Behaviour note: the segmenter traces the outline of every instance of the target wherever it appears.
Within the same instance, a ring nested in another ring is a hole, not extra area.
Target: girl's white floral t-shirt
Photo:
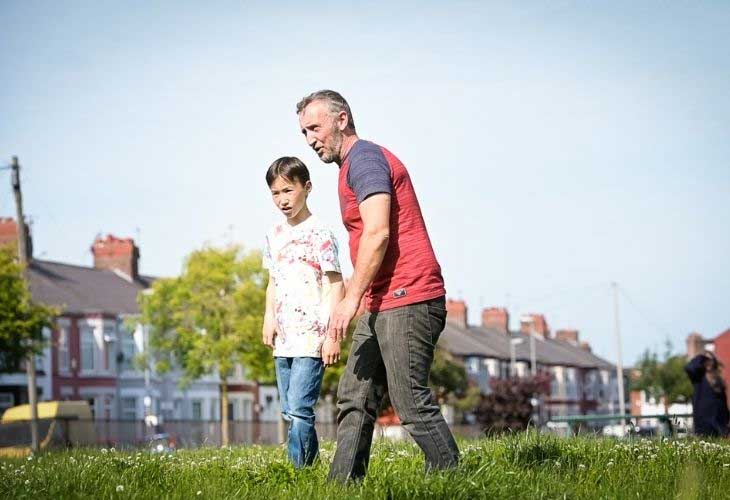
[[[285,221],[275,226],[267,233],[262,266],[270,271],[275,287],[275,313],[277,332],[274,342],[274,356],[289,357],[320,357],[322,345],[326,336],[330,311],[330,287],[325,272],[341,272],[338,256],[338,246],[334,234],[313,214],[306,220],[293,227]]]

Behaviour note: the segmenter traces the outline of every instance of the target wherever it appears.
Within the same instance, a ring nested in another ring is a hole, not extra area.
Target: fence
[[[164,440],[178,448],[195,448],[205,446],[217,447],[221,445],[221,421],[167,421],[156,426],[148,426],[142,421],[57,419],[39,421],[39,434],[42,440],[47,438],[49,446],[88,445],[123,448],[148,447],[153,440],[160,440],[162,434],[166,435]],[[228,421],[230,445],[279,444],[279,424],[274,422]],[[6,424],[0,424],[0,448],[12,446],[27,446],[30,442],[30,430],[27,422],[17,422]],[[483,432],[479,426],[463,425],[454,425],[451,430],[456,436],[464,438],[476,438],[482,436]],[[382,427],[376,426],[375,437],[392,437],[409,439],[406,432],[399,426]],[[336,440],[336,423],[316,423],[316,429],[320,440]]]

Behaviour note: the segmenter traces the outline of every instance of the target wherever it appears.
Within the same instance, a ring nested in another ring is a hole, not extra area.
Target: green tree
[[[468,383],[466,372],[463,363],[457,360],[447,351],[443,348],[437,345],[434,354],[434,360],[432,364],[430,373],[429,384],[437,399],[441,403],[455,403],[467,393]]]
[[[668,413],[668,409],[671,404],[679,402],[684,402],[691,398],[693,388],[684,370],[685,365],[687,361],[685,356],[672,354],[672,343],[667,341],[663,360],[659,360],[658,354],[649,350],[645,351],[636,366],[636,376],[631,384],[633,390],[645,391],[647,395],[663,402],[665,413]]]
[[[182,274],[178,278],[158,279],[149,291],[143,292],[138,297],[142,314],[142,322],[150,327],[150,351],[156,359],[155,368],[160,372],[168,371],[175,365],[183,370],[182,386],[204,375],[217,373],[220,378],[221,394],[221,423],[222,445],[228,445],[228,382],[238,362],[244,366],[248,377],[265,383],[275,381],[273,359],[270,349],[262,344],[261,338],[268,273],[262,268],[260,252],[243,253],[239,247],[234,246],[224,249],[206,248],[192,253],[186,260]]]
[[[26,360],[30,356],[42,353],[43,345],[43,327],[52,327],[53,319],[58,313],[56,308],[34,303],[26,282],[23,277],[23,270],[17,261],[16,252],[10,245],[0,246],[0,372],[16,372],[20,370],[21,361]]]

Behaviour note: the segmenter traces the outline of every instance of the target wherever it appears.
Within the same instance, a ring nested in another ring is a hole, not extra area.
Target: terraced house
[[[509,312],[503,308],[487,308],[482,311],[482,324],[477,326],[467,324],[467,305],[461,300],[447,300],[447,325],[440,340],[449,352],[463,360],[469,379],[478,385],[483,395],[490,392],[490,379],[508,377],[512,375],[523,376],[530,374],[534,363],[536,372],[548,372],[551,376],[551,394],[541,402],[540,414],[544,418],[561,415],[618,413],[619,406],[618,389],[615,366],[609,362],[592,353],[589,344],[579,341],[579,333],[575,330],[559,330],[552,334],[543,315],[535,314],[522,316],[519,331],[509,331]]]
[[[62,310],[52,330],[44,332],[48,341],[44,352],[37,362],[39,400],[88,400],[96,420],[141,420],[147,415],[156,415],[168,420],[220,420],[220,383],[216,376],[202,377],[183,389],[178,387],[179,373],[173,372],[161,375],[138,364],[139,354],[147,352],[148,330],[136,320],[140,316],[136,295],[147,290],[155,278],[140,274],[138,268],[140,252],[132,239],[111,236],[97,237],[91,247],[93,266],[88,267],[31,258],[26,272],[34,301],[57,306]],[[254,382],[245,380],[243,371],[239,368],[232,392],[229,415],[236,420],[258,420],[260,412],[256,411],[261,390],[266,398],[268,388],[261,388]],[[26,377],[24,373],[0,375],[0,412],[9,407],[27,402]],[[0,244],[14,243],[17,236],[17,225],[13,219],[0,218]],[[262,416],[278,413],[278,406]]]

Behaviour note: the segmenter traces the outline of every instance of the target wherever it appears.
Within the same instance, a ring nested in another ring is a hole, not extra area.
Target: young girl
[[[273,348],[281,407],[283,418],[289,422],[288,443],[288,456],[296,468],[312,464],[318,453],[318,439],[316,433],[314,408],[318,398],[325,366],[339,361],[340,344],[327,335],[330,312],[344,296],[337,243],[333,234],[307,207],[307,198],[312,188],[308,168],[296,157],[282,157],[273,162],[265,176],[275,204],[287,219],[267,232],[263,265],[269,272],[263,333],[263,343]]]

